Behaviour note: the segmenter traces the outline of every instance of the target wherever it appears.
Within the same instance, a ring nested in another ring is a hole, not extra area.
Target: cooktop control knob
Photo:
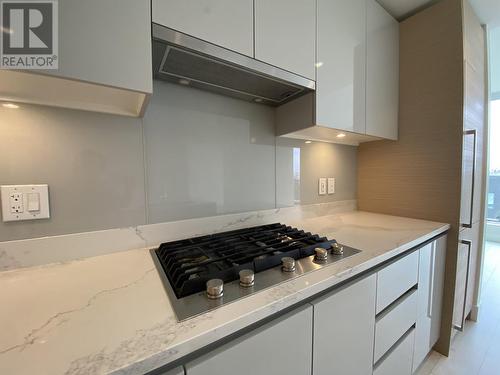
[[[282,263],[282,270],[285,272],[291,272],[295,271],[295,259],[291,257],[284,257],[281,259]]]
[[[222,297],[223,295],[223,281],[220,279],[210,279],[206,284],[206,293],[208,298],[211,299],[217,299]]]
[[[249,287],[253,286],[255,282],[254,277],[254,271],[249,269],[244,269],[239,272],[240,282],[240,286],[245,287]]]
[[[320,262],[326,261],[328,257],[328,250],[318,247],[319,248],[315,248],[315,255],[314,260]]]
[[[342,245],[338,244],[339,243],[334,243],[332,246],[332,254],[337,255],[343,255],[344,250]]]

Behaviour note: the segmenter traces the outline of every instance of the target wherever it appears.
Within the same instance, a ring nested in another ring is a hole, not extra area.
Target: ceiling
[[[378,0],[379,3],[394,17],[399,20],[402,20],[424,8],[425,8],[431,4],[437,2],[436,0]],[[497,0],[491,0],[494,1],[499,1]]]
[[[475,10],[482,23],[486,24],[492,28],[500,26],[500,0],[469,0],[471,4]]]
[[[437,0],[378,0],[379,3],[390,13],[397,19],[400,21],[439,1]],[[492,28],[500,25],[500,0],[469,0],[483,24],[487,24]]]

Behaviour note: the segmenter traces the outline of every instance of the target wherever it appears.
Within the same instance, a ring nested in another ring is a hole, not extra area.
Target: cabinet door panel
[[[151,29],[150,0],[65,0],[59,2],[59,70],[46,70],[44,73],[61,77],[150,93],[152,92]]]
[[[483,181],[484,172],[482,167],[485,153],[484,147],[485,119],[485,93],[484,86],[485,76],[484,69],[478,69],[466,61],[464,65],[465,71],[465,105],[464,128],[469,131],[464,137],[463,174],[461,218],[462,223],[470,222],[470,211],[472,206],[472,224],[476,223],[481,220],[481,213]],[[476,149],[475,156],[473,153],[473,137],[470,132],[475,131]],[[471,183],[475,184],[472,191]],[[474,176],[472,178],[472,172],[474,172]]]
[[[316,0],[255,0],[255,58],[281,68],[301,75],[313,80],[315,79],[315,48],[316,26]]]
[[[179,0],[152,0],[152,18],[154,22],[212,43],[232,50],[253,57],[253,0],[191,0],[187,1]]]
[[[469,273],[470,257],[472,243],[471,245],[459,241],[457,260],[457,270],[455,284],[454,309],[453,310],[453,324],[455,328],[463,329],[464,320],[467,314],[466,311],[466,301],[468,290],[467,291]],[[459,238],[463,239],[462,234]]]
[[[434,260],[433,264],[434,268],[433,275],[431,317],[431,324],[430,347],[434,347],[440,336],[442,306],[442,302],[444,290],[445,266],[446,262],[447,242],[447,237],[446,235],[436,239],[434,246]]]
[[[365,119],[366,55],[366,0],[318,0],[317,41],[317,62],[316,121],[317,125],[365,134],[366,130]]]
[[[434,242],[425,246],[419,250],[419,270],[418,287],[417,320],[415,336],[415,341],[414,360],[413,365],[415,371],[427,355],[431,348],[431,322],[432,294],[431,290],[433,281],[433,268],[435,249],[435,243]]]
[[[390,15],[374,0],[367,0],[367,34],[366,113],[366,134],[389,139],[397,139],[398,135],[399,78],[399,23]]]
[[[371,374],[372,370],[374,335],[376,279],[375,274],[345,287],[314,302],[314,336],[313,375],[328,375],[335,374],[350,375]]]
[[[312,359],[312,334],[313,312],[312,306],[307,306],[284,316],[249,333],[185,365],[187,375],[232,375],[236,373],[243,375],[268,374],[285,375],[302,375],[311,373]]]
[[[467,295],[465,305],[465,315],[468,316],[472,309],[473,305],[474,298],[476,286],[476,280],[477,270],[479,255],[479,245],[480,231],[481,223],[475,223],[471,229],[465,229],[461,234],[461,239],[471,240],[470,257],[468,274],[467,283]]]

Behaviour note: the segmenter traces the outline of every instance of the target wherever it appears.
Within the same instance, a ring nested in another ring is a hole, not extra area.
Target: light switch
[[[40,194],[36,192],[34,193],[29,193],[27,194],[27,198],[28,204],[27,209],[29,212],[33,212],[40,211]]]
[[[319,195],[326,195],[327,193],[327,179],[325,178],[319,178]]]
[[[48,185],[6,185],[0,187],[2,211],[2,218],[4,222],[43,219],[50,218],[49,200]]]
[[[328,178],[327,187],[328,194],[334,194],[335,192],[335,178]]]

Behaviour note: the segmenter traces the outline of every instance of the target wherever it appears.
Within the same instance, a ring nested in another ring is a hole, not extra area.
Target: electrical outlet
[[[10,207],[10,212],[13,214],[22,213],[24,212],[23,195],[22,193],[14,192],[9,195]]]
[[[328,178],[327,186],[327,190],[328,194],[334,194],[335,192],[335,178]]]
[[[48,185],[7,185],[5,186],[0,186],[2,213],[2,218],[4,222],[29,220],[43,219],[50,218]]]
[[[327,193],[327,179],[325,178],[319,178],[319,195],[326,195]]]

